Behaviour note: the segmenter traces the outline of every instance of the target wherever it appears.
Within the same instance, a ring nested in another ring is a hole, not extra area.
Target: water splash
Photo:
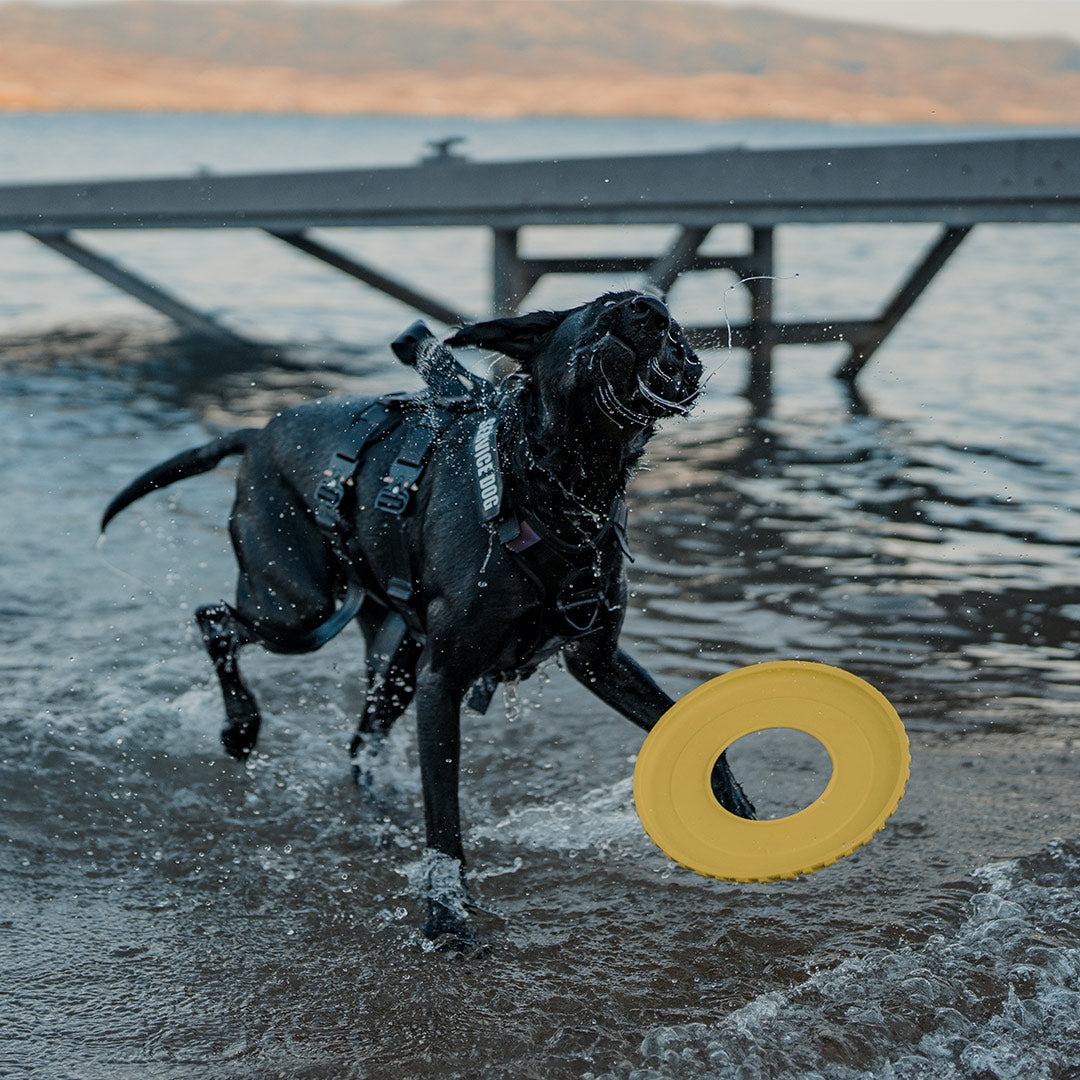
[[[509,679],[503,682],[504,711],[507,724],[513,724],[519,721],[522,715],[522,705],[520,693],[520,685],[518,679]]]
[[[422,899],[435,900],[450,910],[452,914],[463,919],[467,917],[466,907],[470,901],[463,880],[463,868],[460,861],[446,854],[429,848],[424,851],[418,864],[407,869],[409,884],[415,895]]]

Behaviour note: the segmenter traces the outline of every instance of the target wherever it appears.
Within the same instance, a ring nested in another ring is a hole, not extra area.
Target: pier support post
[[[521,302],[535,283],[540,274],[534,272],[520,256],[518,245],[519,229],[497,227],[492,229],[492,308],[495,316],[515,315]]]
[[[272,230],[265,230],[268,234],[387,295],[420,312],[448,325],[459,325],[473,321],[471,317],[455,310],[437,300],[414,289],[405,283],[385,275],[353,258],[314,239],[304,231],[289,232]]]
[[[684,271],[692,269],[697,259],[698,250],[708,237],[712,227],[682,226],[675,239],[667,250],[650,265],[647,272],[648,281],[661,292],[666,294]]]
[[[772,397],[773,309],[773,267],[774,227],[752,227],[752,262],[755,272],[744,279],[750,297],[749,336],[748,348],[750,353],[748,382],[745,393],[755,410],[767,409]]]

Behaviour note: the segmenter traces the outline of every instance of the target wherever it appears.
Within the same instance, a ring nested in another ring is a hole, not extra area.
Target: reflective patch
[[[501,509],[503,488],[502,474],[499,466],[497,444],[497,418],[491,415],[480,423],[474,436],[473,444],[474,460],[474,473],[480,522],[487,522],[496,517]]]

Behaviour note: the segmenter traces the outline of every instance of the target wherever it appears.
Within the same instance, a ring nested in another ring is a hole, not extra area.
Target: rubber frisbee
[[[808,662],[782,661],[741,668],[712,680],[683,697],[665,713],[647,736],[637,759],[634,777],[634,801],[645,831],[669,858],[700,875],[727,880],[757,882],[793,878],[828,866],[867,843],[898,807],[910,770],[909,742],[899,716],[885,697],[868,683],[841,669]],[[824,792],[811,805],[789,817],[763,821],[744,820],[723,808],[711,793],[710,776],[718,756],[743,736],[775,727],[806,732],[826,747],[834,769]]]

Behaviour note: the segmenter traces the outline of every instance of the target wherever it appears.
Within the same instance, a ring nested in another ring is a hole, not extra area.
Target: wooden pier
[[[748,395],[757,402],[769,401],[773,350],[778,345],[844,342],[848,353],[836,376],[852,386],[861,370],[972,229],[983,222],[1059,223],[1080,221],[1080,137],[1062,136],[904,144],[764,149],[731,148],[689,153],[481,164],[455,153],[449,139],[416,166],[250,175],[219,175],[0,186],[0,230],[20,230],[170,317],[187,330],[237,345],[241,339],[211,319],[77,239],[73,234],[118,229],[258,229],[448,325],[487,313],[470,313],[322,243],[310,230],[327,227],[482,227],[492,234],[492,312],[517,310],[541,276],[552,273],[632,273],[664,292],[683,274],[720,269],[731,270],[750,293],[749,319],[744,325],[688,327],[697,346],[731,342],[750,353]],[[787,224],[938,223],[941,231],[878,311],[864,318],[787,323],[774,320],[774,231]],[[661,224],[678,227],[669,249],[635,256],[529,257],[519,247],[520,230],[532,226],[599,225]],[[721,255],[700,252],[713,226],[732,223],[747,225],[746,249]]]

